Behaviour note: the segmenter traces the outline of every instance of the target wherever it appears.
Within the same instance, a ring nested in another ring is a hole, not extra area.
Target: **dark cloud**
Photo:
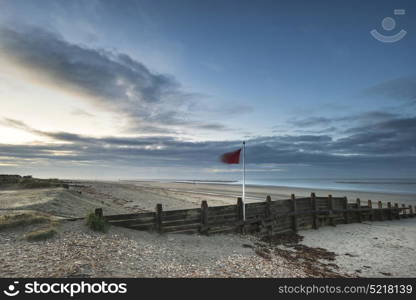
[[[380,96],[388,98],[392,100],[402,100],[414,102],[416,101],[416,76],[411,76],[407,77],[403,77],[381,83],[370,88],[364,91],[364,95],[376,96]]]
[[[69,43],[56,34],[37,28],[26,28],[22,30],[15,30],[7,28],[0,28],[0,54],[6,56],[8,60],[24,67],[26,71],[31,72],[39,78],[62,88],[86,94],[89,100],[108,109],[124,113],[131,123],[131,130],[150,130],[154,132],[172,132],[171,126],[183,126],[208,130],[227,129],[219,123],[202,123],[193,119],[186,110],[186,103],[194,95],[182,91],[179,84],[173,76],[152,72],[143,64],[125,54],[114,51],[87,48],[83,46]]]
[[[37,145],[0,145],[0,156],[18,159],[61,161],[74,162],[87,162],[98,165],[104,162],[113,164],[128,165],[169,166],[192,166],[196,168],[206,167],[218,164],[218,156],[223,153],[241,147],[241,141],[213,141],[197,142],[183,141],[170,136],[126,137],[109,137],[97,138],[64,132],[47,132],[36,130],[17,120],[5,119],[1,124],[25,130],[53,139],[56,143]],[[252,164],[308,164],[313,165],[338,164],[346,167],[357,164],[368,163],[382,164],[396,162],[411,164],[416,155],[416,118],[393,118],[393,119],[351,129],[346,137],[335,139],[328,135],[294,135],[257,137],[247,140],[247,161]]]

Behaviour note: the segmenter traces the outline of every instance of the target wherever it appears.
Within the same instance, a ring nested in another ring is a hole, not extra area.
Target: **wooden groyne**
[[[322,226],[335,226],[339,224],[357,223],[365,221],[383,221],[403,218],[414,217],[414,211],[412,205],[385,203],[380,202],[374,203],[370,200],[364,203],[359,199],[350,203],[346,197],[317,197],[313,192],[310,197],[297,198],[293,194],[290,199],[272,201],[269,195],[264,202],[249,203],[245,204],[245,211],[246,219],[243,218],[243,203],[240,197],[235,205],[217,206],[209,206],[206,201],[202,201],[200,208],[176,210],[163,210],[162,204],[157,204],[155,211],[140,213],[103,216],[110,224],[138,230],[156,231],[160,233],[195,233],[208,234],[224,232],[240,232],[244,233],[257,232],[268,234],[295,232],[301,229],[317,229]],[[96,213],[102,215],[102,209],[97,209]]]

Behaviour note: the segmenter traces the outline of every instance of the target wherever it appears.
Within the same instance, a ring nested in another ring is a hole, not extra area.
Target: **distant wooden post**
[[[159,233],[162,233],[163,231],[162,215],[163,209],[162,204],[157,204],[156,207],[156,221],[155,219],[156,224],[156,228]]]
[[[95,211],[95,215],[100,218],[104,217],[103,216],[103,209],[101,208],[96,208]]]
[[[334,218],[334,211],[333,213],[334,207],[334,201],[331,194],[329,196],[328,194],[328,199],[329,215],[330,225],[332,226],[336,226]]]
[[[405,204],[402,204],[402,208],[403,214],[401,215],[405,218],[409,217],[408,216],[407,212],[407,208]]]
[[[349,223],[348,210],[348,201],[347,197],[344,197],[343,201],[344,215],[344,220],[345,224],[348,224]]]
[[[317,207],[317,203],[315,193],[311,193],[311,204],[313,212],[312,217],[313,215],[313,227],[314,229],[318,229],[319,225],[318,224]]]
[[[382,221],[383,221],[384,217],[384,213],[382,209],[382,202],[380,201],[378,201],[378,206],[379,212],[378,216],[379,214],[379,220]]]
[[[396,212],[396,218],[399,219],[400,219],[400,211],[398,203],[395,203],[394,206],[394,208]]]
[[[272,215],[271,210],[271,197],[269,195],[266,197],[265,208],[265,216],[268,220]]]
[[[388,211],[388,219],[391,220],[393,219],[393,211],[392,207],[391,202],[389,202],[387,203]]]
[[[360,222],[361,224],[362,220],[362,215],[361,206],[361,202],[360,198],[357,198],[356,201],[357,216],[358,222]]]
[[[293,215],[292,222],[293,222],[292,225],[293,231],[296,232],[298,231],[298,226],[297,209],[297,202],[294,194],[291,194],[292,208]]]
[[[201,229],[200,231],[204,233],[208,230],[207,225],[208,227],[208,206],[207,201],[203,200],[201,203]]]
[[[369,220],[372,221],[373,221],[374,217],[373,213],[375,212],[373,212],[372,201],[370,200],[368,200],[368,206],[370,210],[369,213]]]
[[[411,205],[409,205],[409,213],[410,217],[414,217],[414,215],[413,206]]]

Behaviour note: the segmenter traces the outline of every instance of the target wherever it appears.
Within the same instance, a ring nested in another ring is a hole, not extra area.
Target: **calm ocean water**
[[[398,178],[356,179],[331,179],[327,178],[311,179],[290,179],[286,178],[266,179],[256,178],[258,179],[250,179],[246,180],[246,184],[251,185],[282,186],[286,187],[307,188],[356,191],[389,193],[400,194],[412,194],[416,195],[416,179],[412,178],[404,178],[396,179]],[[241,184],[241,181],[203,180],[176,180],[176,182],[195,182],[213,184]]]
[[[360,191],[375,192],[401,194],[412,194],[416,195],[416,179],[412,178],[388,179],[338,179],[287,179],[282,178],[272,179],[269,178],[265,179],[258,178],[256,179],[246,179],[246,185],[282,186],[283,187],[305,188],[324,189],[337,190]],[[229,184],[236,185],[241,184],[241,181],[203,180],[174,180],[177,182],[186,182],[214,184]]]
[[[319,188],[323,189],[346,190],[357,191],[380,192],[408,194],[416,194],[416,179],[405,179],[400,179],[273,179],[275,180],[265,179],[247,180],[245,184],[276,186],[282,186],[304,188]]]

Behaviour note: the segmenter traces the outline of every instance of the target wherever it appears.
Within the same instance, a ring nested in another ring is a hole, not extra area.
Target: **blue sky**
[[[41,176],[128,178],[159,177],[238,178],[237,168],[219,164],[217,158],[222,152],[238,148],[241,140],[247,140],[249,167],[253,177],[414,177],[416,111],[415,34],[414,1],[86,1],[18,1],[0,0],[0,60],[5,67],[0,72],[0,129],[3,139],[0,149],[0,172],[29,173]],[[386,35],[392,35],[404,28],[408,35],[394,43],[383,43],[369,35],[373,28]],[[381,22],[386,16],[396,20],[396,27],[390,31],[382,29]],[[394,9],[405,9],[405,15],[394,15]]]

